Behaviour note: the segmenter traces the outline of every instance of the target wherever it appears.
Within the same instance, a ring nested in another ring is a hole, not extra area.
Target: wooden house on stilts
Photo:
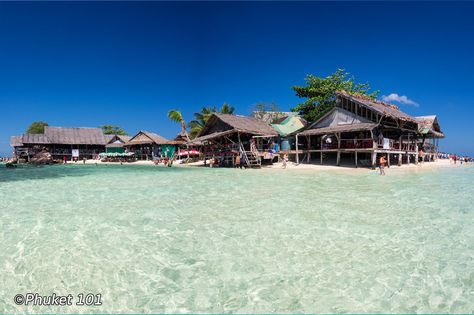
[[[266,149],[271,146],[278,136],[278,134],[273,128],[263,121],[255,118],[236,115],[214,113],[210,117],[197,137],[189,143],[193,144],[200,143],[205,159],[218,159],[220,166],[234,166],[236,156],[241,156],[241,163],[250,167],[260,167],[262,158]]]
[[[420,151],[423,147],[425,139],[438,139],[445,136],[439,128],[439,124],[435,126],[428,124],[424,138],[420,131],[420,120],[401,111],[397,106],[378,101],[359,95],[352,95],[344,91],[339,91],[336,96],[336,106],[303,131],[296,133],[296,147],[294,151],[296,162],[304,161],[309,163],[312,159],[316,159],[320,164],[334,163],[339,166],[342,160],[352,160],[355,166],[364,165],[374,167],[377,163],[377,156],[381,154],[386,155],[388,164],[417,163]],[[430,151],[434,157],[437,147],[431,147]]]

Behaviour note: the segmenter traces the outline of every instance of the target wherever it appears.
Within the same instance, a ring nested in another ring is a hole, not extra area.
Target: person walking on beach
[[[383,154],[380,158],[379,162],[380,166],[379,165],[380,171],[380,175],[386,176],[385,172],[384,167],[385,169],[386,160],[384,155]]]
[[[283,157],[282,166],[283,169],[286,169],[287,165],[287,156],[286,153]]]

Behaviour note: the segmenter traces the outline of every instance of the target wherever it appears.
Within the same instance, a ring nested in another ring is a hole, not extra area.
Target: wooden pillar
[[[323,138],[321,135],[320,146],[320,163],[322,166],[323,162],[323,151],[322,153],[323,147]]]
[[[372,169],[375,169],[376,163],[376,152],[374,151],[372,151],[371,155]]]
[[[341,144],[340,133],[337,135],[338,139],[338,144],[337,159],[337,163],[336,163],[338,167],[340,164],[340,153],[341,155],[340,146]]]
[[[387,156],[387,164],[389,168],[390,166],[390,153],[388,153]]]
[[[356,169],[358,166],[358,153],[359,152],[355,151],[355,163]]]
[[[402,154],[400,154],[402,153],[398,154],[398,166],[401,166],[402,164]]]
[[[296,163],[299,164],[299,158],[298,143],[298,134],[296,134],[296,143],[295,141],[296,149]]]
[[[307,156],[307,163],[311,162],[310,161],[310,154],[311,156],[310,149],[310,136],[307,137],[307,143],[308,141],[307,146],[308,151]]]

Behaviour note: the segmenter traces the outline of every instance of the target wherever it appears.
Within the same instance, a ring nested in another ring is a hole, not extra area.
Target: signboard
[[[390,139],[386,138],[384,138],[383,141],[383,149],[390,149]]]
[[[72,157],[79,157],[79,149],[72,149]]]

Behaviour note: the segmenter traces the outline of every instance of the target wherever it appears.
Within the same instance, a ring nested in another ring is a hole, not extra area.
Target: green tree
[[[298,97],[307,99],[302,103],[298,104],[292,111],[297,111],[302,117],[311,122],[315,121],[335,106],[336,100],[336,91],[343,90],[351,94],[361,94],[375,99],[379,91],[370,92],[370,87],[368,83],[356,83],[354,77],[352,77],[342,69],[338,69],[336,72],[326,77],[318,77],[311,75],[309,75],[305,78],[306,84],[305,86],[294,86],[292,87]]]
[[[189,123],[190,130],[189,135],[190,138],[193,139],[200,133],[210,116],[214,113],[231,114],[232,116],[235,112],[235,108],[228,103],[224,103],[218,111],[216,106],[203,107],[200,112],[193,113],[195,118],[191,121]]]
[[[44,127],[49,125],[47,124],[49,123],[42,121],[37,121],[32,123],[31,123],[27,129],[26,133],[35,134],[44,134]]]
[[[103,130],[103,134],[108,135],[128,135],[128,134],[125,130],[118,126],[112,125],[103,125],[99,127]]]
[[[180,123],[181,127],[181,133],[185,135],[188,140],[190,139],[186,130],[186,124],[181,112],[176,110],[171,110],[169,111],[168,112],[168,117],[171,121],[175,122]]]

